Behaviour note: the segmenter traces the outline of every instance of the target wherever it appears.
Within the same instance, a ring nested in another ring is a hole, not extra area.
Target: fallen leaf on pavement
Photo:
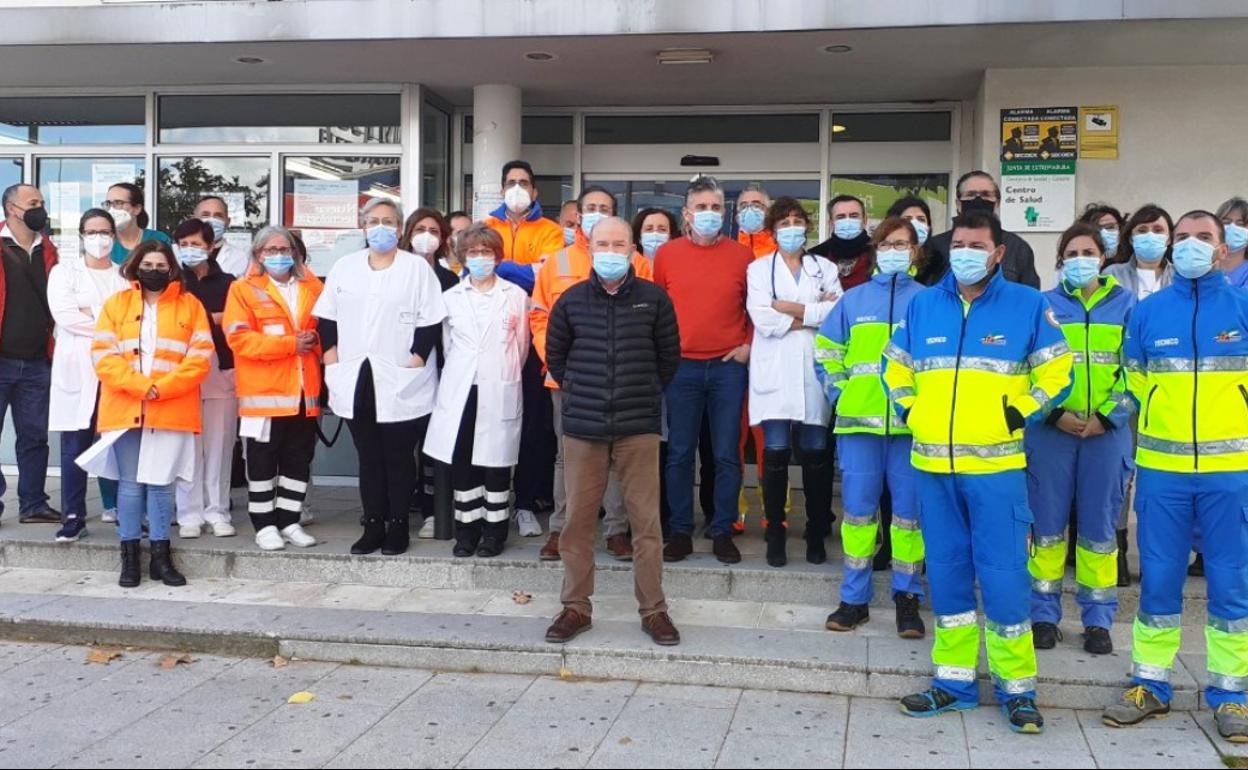
[[[559,671],[559,678],[562,680],[568,680],[572,679],[574,675],[572,671],[566,668],[561,668]]]
[[[512,598],[515,603],[519,605],[526,605],[532,601],[532,596],[525,592],[517,590],[513,592]]]
[[[338,699],[344,701],[349,701],[353,700],[353,696],[348,694],[338,696]]]
[[[278,669],[286,667],[289,665],[289,660],[280,655],[276,655],[271,662],[273,668]]]
[[[123,653],[119,650],[111,649],[90,649],[86,657],[86,662],[90,664],[95,664],[108,665],[111,661],[121,657]]]
[[[625,746],[630,744],[633,742],[631,738],[626,735],[618,740],[619,745]]]
[[[302,691],[294,694],[288,698],[288,704],[299,705],[310,703],[316,699],[316,695],[310,692]]]
[[[169,654],[162,657],[159,663],[160,668],[166,670],[170,670],[179,665],[189,665],[198,661],[189,654],[175,655]]]

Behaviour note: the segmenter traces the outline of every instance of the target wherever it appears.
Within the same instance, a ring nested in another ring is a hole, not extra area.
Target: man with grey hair
[[[1248,201],[1241,197],[1235,196],[1222,203],[1214,213],[1223,224],[1228,254],[1216,265],[1227,277],[1229,283],[1239,288],[1248,287]]]
[[[737,241],[750,249],[756,258],[773,255],[777,250],[777,245],[772,234],[763,227],[767,210],[771,204],[771,199],[761,182],[750,182],[745,185],[736,202],[738,228]]]
[[[47,278],[58,258],[56,249],[49,236],[42,234],[48,223],[48,214],[39,188],[18,183],[3,191],[4,226],[0,228],[0,371],[0,425],[12,405],[19,476],[18,482],[19,520],[23,523],[59,523],[62,515],[49,506],[45,488],[48,458],[48,428],[51,366],[50,359],[53,322],[47,299]],[[0,472],[0,497],[4,494],[8,483]]]
[[[722,563],[733,564],[741,560],[732,535],[742,474],[739,447],[743,406],[747,387],[752,327],[746,312],[746,272],[755,257],[748,248],[723,236],[724,192],[715,178],[701,175],[690,182],[683,214],[687,236],[668,242],[656,252],[655,283],[671,297],[680,324],[682,357],[678,371],[665,391],[669,417],[669,436],[666,474],[672,533],[664,552],[666,561],[680,561],[692,554],[694,459],[704,410],[709,417],[715,466],[715,507],[710,529],[714,553]]]

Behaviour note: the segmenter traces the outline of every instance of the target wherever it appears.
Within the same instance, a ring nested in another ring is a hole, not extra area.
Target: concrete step
[[[149,583],[128,592],[117,587],[115,573],[10,569],[0,573],[0,636],[15,639],[182,649],[205,653],[262,656],[459,671],[537,674],[770,689],[895,698],[926,687],[930,673],[930,642],[897,639],[888,613],[880,613],[855,633],[839,634],[819,630],[824,607],[713,600],[674,600],[671,610],[684,638],[679,647],[658,648],[642,633],[632,605],[621,596],[597,602],[594,629],[562,648],[544,643],[544,631],[558,606],[556,595],[536,592],[528,603],[516,604],[505,591],[291,583],[229,579],[194,580],[184,589]],[[1130,627],[1124,623],[1113,628],[1117,652],[1099,658],[1081,652],[1076,626],[1066,626],[1067,639],[1056,650],[1040,652],[1040,703],[1047,707],[1097,709],[1117,698],[1130,669]],[[1202,656],[1184,653],[1175,672],[1175,708],[1191,710],[1198,708],[1198,683],[1204,680]],[[1199,650],[1200,628],[1186,631],[1188,650]],[[986,670],[980,673],[985,703],[992,701]]]

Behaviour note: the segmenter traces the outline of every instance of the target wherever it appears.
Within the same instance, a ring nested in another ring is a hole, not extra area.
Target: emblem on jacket
[[[1056,328],[1062,328],[1052,308],[1046,308],[1045,316],[1050,325]]]
[[[1232,343],[1241,341],[1242,336],[1239,330],[1231,330],[1223,331],[1216,335],[1215,342],[1220,343]]]
[[[985,345],[1003,346],[1007,344],[1007,340],[1005,335],[995,334],[990,334],[982,338],[981,343]]]

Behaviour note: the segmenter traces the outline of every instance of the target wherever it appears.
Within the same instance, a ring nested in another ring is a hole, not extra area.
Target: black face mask
[[[137,272],[137,280],[144,289],[154,292],[163,292],[169,285],[171,281],[170,272],[151,269],[139,269]]]
[[[963,214],[981,213],[988,214],[995,214],[995,202],[983,198],[977,197],[969,200],[965,200],[961,201],[961,210]]]
[[[35,232],[42,232],[48,223],[48,214],[46,208],[40,206],[25,210],[23,214],[23,222],[29,229]]]

